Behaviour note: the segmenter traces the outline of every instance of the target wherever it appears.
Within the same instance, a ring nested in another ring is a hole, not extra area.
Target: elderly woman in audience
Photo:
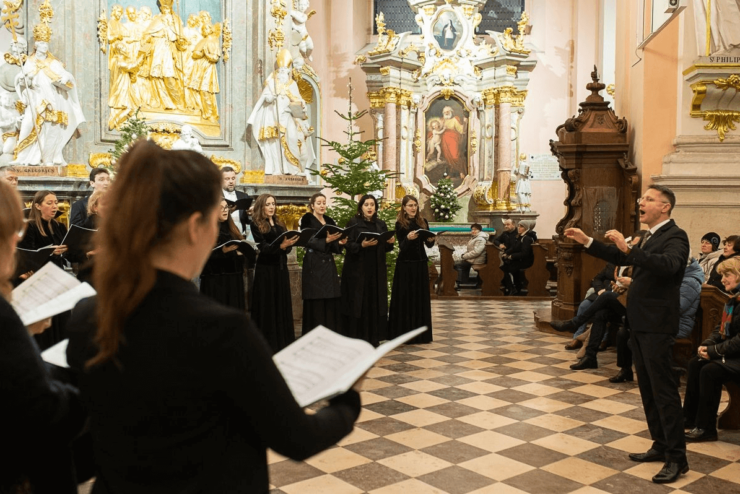
[[[534,253],[532,246],[537,240],[537,236],[534,230],[535,224],[535,220],[521,220],[518,225],[518,234],[511,247],[506,250],[502,257],[503,263],[501,268],[504,273],[504,277],[503,282],[506,289],[505,295],[519,295],[522,290],[526,287],[527,283],[523,270],[532,266],[534,262]]]
[[[300,408],[273,361],[271,348],[244,312],[220,304],[198,292],[191,280],[200,273],[215,244],[219,229],[221,174],[214,164],[195,151],[165,151],[149,141],[139,141],[121,158],[118,179],[109,192],[111,202],[127,213],[122,217],[103,216],[94,273],[98,295],[80,302],[73,312],[67,360],[78,374],[82,400],[89,413],[97,466],[96,484],[92,492],[169,493],[179,492],[268,493],[267,448],[300,461],[333,445],[351,431],[360,411],[360,396],[354,389],[331,400],[329,405],[311,415]]]
[[[723,383],[740,378],[740,307],[740,257],[733,257],[717,265],[716,270],[720,276],[725,291],[732,296],[725,305],[721,322],[697,350],[697,355],[689,363],[686,392],[683,409],[686,429],[691,429],[686,434],[686,442],[714,441],[718,439],[717,428],[717,416]]]
[[[0,383],[0,435],[6,454],[0,472],[0,492],[17,492],[76,494],[78,490],[68,444],[80,429],[84,419],[75,388],[55,380],[50,376],[30,334],[43,332],[51,323],[48,319],[25,328],[10,303],[11,291],[10,279],[14,272],[13,253],[19,238],[25,229],[19,194],[6,182],[0,180],[0,280]]]
[[[704,274],[704,281],[708,280],[711,273],[718,259],[723,253],[723,251],[719,249],[721,239],[718,233],[710,232],[701,237],[701,247],[700,254],[698,258],[698,262]]]
[[[723,249],[722,253],[718,258],[711,271],[708,278],[706,278],[706,284],[713,286],[721,290],[726,289],[722,281],[722,276],[717,269],[721,263],[728,259],[740,256],[740,235],[733,235],[726,238],[723,242]]]

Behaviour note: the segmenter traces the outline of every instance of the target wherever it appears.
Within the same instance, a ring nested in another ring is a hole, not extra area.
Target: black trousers
[[[686,390],[683,411],[686,421],[705,431],[716,432],[717,420],[717,414],[721,398],[722,386],[725,382],[735,379],[739,376],[718,362],[695,357],[689,360]]]
[[[501,267],[504,274],[503,282],[506,289],[510,291],[515,288],[517,291],[521,291],[525,286],[527,281],[523,271],[532,265],[527,265],[521,261],[505,261]]]
[[[470,269],[473,265],[471,263],[465,260],[462,260],[454,264],[454,268],[458,271],[457,283],[466,283],[469,281]]]
[[[619,322],[626,313],[626,309],[618,300],[618,294],[611,292],[604,292],[580,315],[573,319],[577,327],[585,323],[589,320],[593,319],[589,340],[585,354],[587,357],[596,358],[598,352],[598,348],[606,333],[609,322]]]
[[[630,330],[627,324],[621,326],[616,336],[617,352],[617,366],[623,369],[630,370],[631,372],[633,362],[631,349],[629,348]]]
[[[653,442],[652,449],[664,453],[666,461],[681,462],[686,461],[686,449],[681,399],[672,369],[672,351],[675,340],[674,335],[659,333],[647,333],[632,331],[630,342],[637,374],[639,388],[649,429]]]

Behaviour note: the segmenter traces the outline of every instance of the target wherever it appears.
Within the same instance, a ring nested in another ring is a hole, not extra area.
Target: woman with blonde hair
[[[307,414],[299,407],[271,358],[273,353],[246,314],[200,294],[192,281],[202,270],[217,240],[222,177],[216,165],[195,151],[165,151],[149,141],[139,141],[120,160],[118,178],[109,190],[109,200],[127,214],[120,216],[104,215],[99,232],[95,274],[98,296],[79,302],[70,321],[71,334],[67,355],[70,366],[79,373],[79,388],[90,417],[97,467],[96,483],[92,492],[159,493],[188,492],[211,493],[268,493],[267,448],[300,461],[333,445],[351,431],[360,410],[359,395],[353,390],[336,398],[314,415]]]
[[[428,230],[428,222],[420,215],[418,200],[413,195],[405,195],[402,200],[402,205],[395,224],[396,234],[399,244],[399,251],[394,274],[389,316],[389,340],[422,326],[427,326],[427,331],[411,340],[408,344],[420,344],[433,342],[432,328],[431,301],[429,286],[428,257],[424,246],[433,247],[436,237],[427,237],[422,241],[418,230]]]
[[[251,310],[252,318],[276,354],[295,340],[290,282],[287,264],[287,255],[298,240],[298,236],[291,239],[284,238],[279,245],[271,245],[286,229],[284,224],[276,213],[276,201],[274,195],[262,194],[254,201],[251,229],[252,234],[259,251],[256,263],[252,293]]]
[[[15,270],[13,254],[17,243],[25,228],[19,194],[6,181],[0,181],[0,281],[0,385],[0,435],[7,453],[0,471],[0,492],[20,492],[77,494],[77,484],[71,463],[71,456],[68,444],[81,428],[84,419],[77,397],[77,390],[52,378],[48,372],[30,333],[42,332],[51,322],[47,319],[26,328],[10,303],[12,285],[10,280]]]

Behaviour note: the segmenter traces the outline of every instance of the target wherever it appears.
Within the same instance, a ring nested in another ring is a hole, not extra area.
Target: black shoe
[[[558,331],[575,333],[577,326],[570,320],[566,321],[554,320],[549,322],[549,325],[554,329]]]
[[[684,459],[682,462],[666,461],[659,473],[655,475],[651,480],[655,483],[662,484],[675,482],[681,474],[686,474],[689,470],[688,462]]]
[[[665,462],[665,454],[654,449],[651,449],[644,453],[630,453],[629,456],[630,460],[637,462],[655,462],[660,461]]]
[[[608,380],[612,383],[632,382],[634,379],[633,373],[631,369],[620,369],[619,373]]]
[[[690,432],[685,434],[685,438],[686,442],[703,442],[718,441],[718,435],[716,431],[710,431],[694,427]]]
[[[594,369],[598,369],[598,363],[596,359],[591,357],[585,356],[578,363],[570,365],[570,369],[575,370]]]

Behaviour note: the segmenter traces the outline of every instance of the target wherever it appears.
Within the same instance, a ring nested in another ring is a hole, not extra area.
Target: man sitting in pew
[[[505,289],[505,295],[511,296],[518,295],[527,287],[528,283],[523,271],[534,264],[534,254],[532,246],[537,240],[537,236],[534,230],[536,223],[534,220],[521,220],[518,225],[518,234],[514,240],[511,247],[507,249],[502,257],[504,263],[501,268],[504,273],[504,277],[503,281]]]

